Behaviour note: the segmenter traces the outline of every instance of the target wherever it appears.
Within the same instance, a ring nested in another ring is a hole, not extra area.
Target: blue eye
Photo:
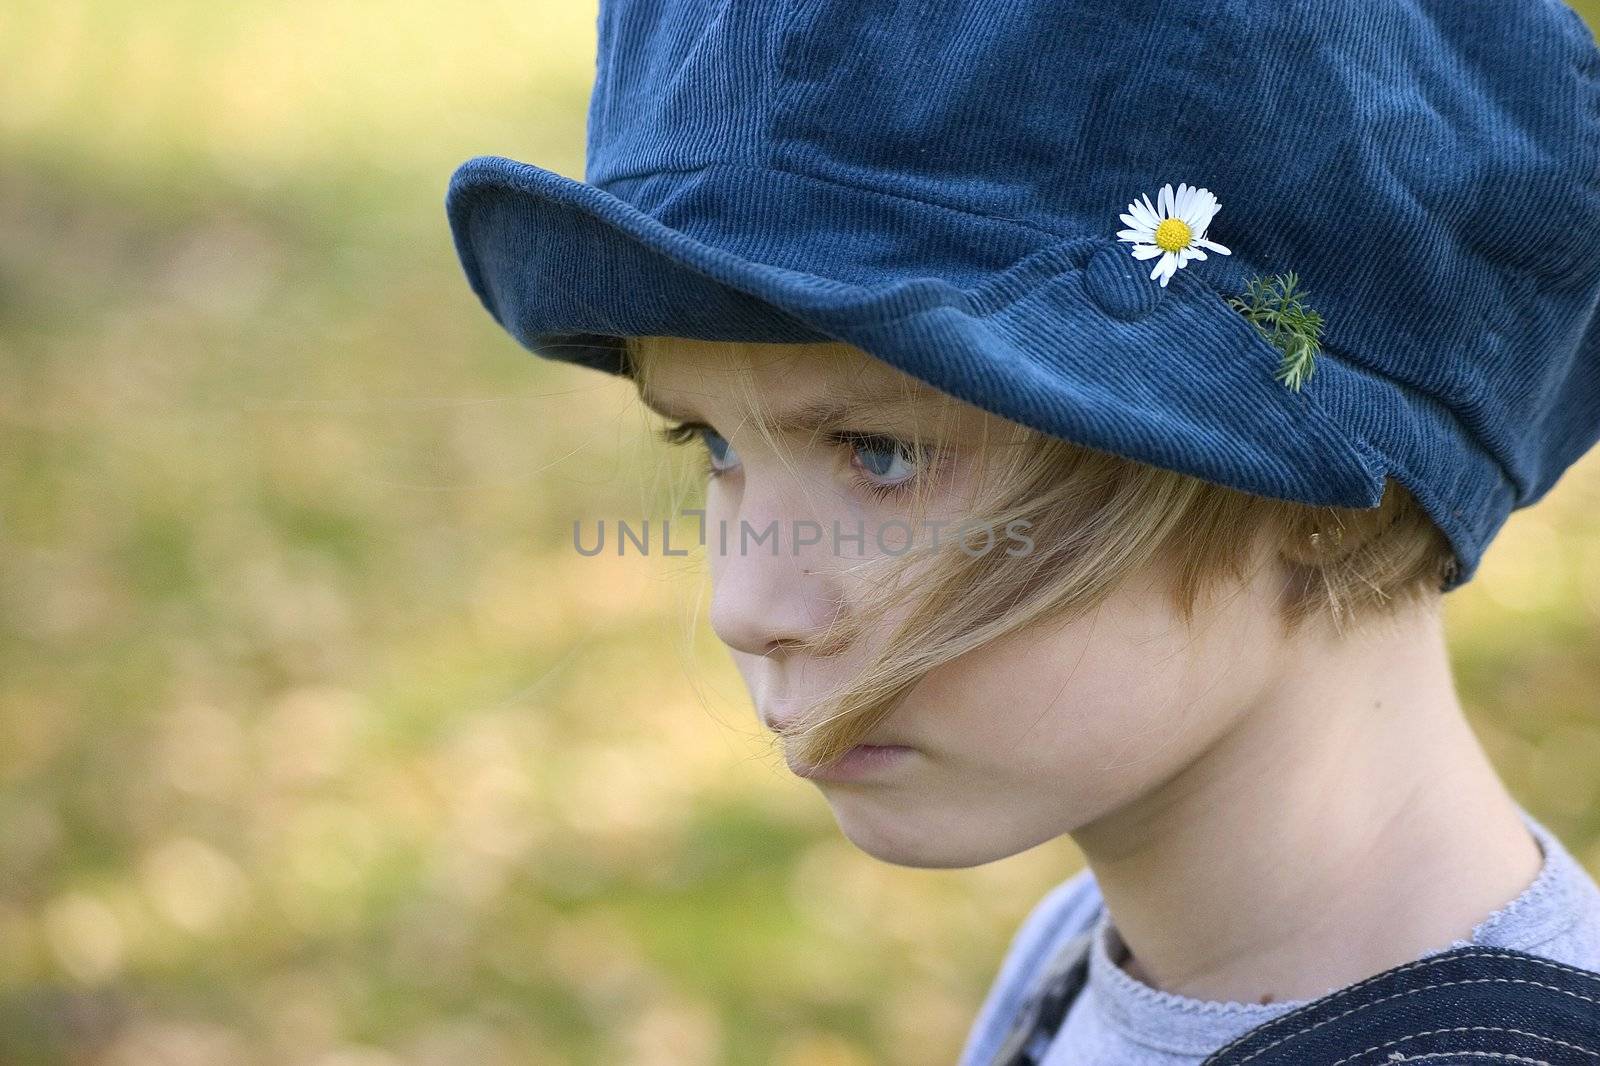
[[[899,442],[888,438],[866,438],[857,438],[853,443],[856,454],[864,470],[872,476],[887,482],[897,483],[915,475],[915,470],[907,448]]]
[[[697,437],[704,443],[707,455],[706,472],[714,476],[737,466],[737,458],[728,441],[708,425],[692,422],[684,422],[669,426],[658,431],[661,438],[671,444],[685,444]]]
[[[927,461],[920,447],[887,435],[852,431],[843,431],[832,434],[834,442],[851,448],[854,456],[852,465],[860,472],[856,479],[858,486],[874,498],[883,499],[911,489]]]
[[[857,488],[879,500],[909,490],[923,471],[927,458],[919,446],[883,434],[855,431],[838,431],[828,434],[828,443],[849,450]],[[681,422],[657,431],[660,437],[671,444],[684,444],[699,438],[706,448],[705,473],[713,478],[737,467],[739,461],[729,442],[708,425],[698,422]]]
[[[710,456],[712,470],[724,470],[738,464],[735,456],[730,462],[729,456],[734,456],[729,442],[714,430],[709,427],[701,427],[700,434]]]

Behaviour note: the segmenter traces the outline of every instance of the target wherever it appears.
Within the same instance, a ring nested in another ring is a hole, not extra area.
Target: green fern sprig
[[[1269,279],[1257,277],[1250,280],[1246,300],[1228,296],[1228,303],[1247,318],[1284,355],[1274,378],[1297,392],[1314,371],[1323,321],[1318,312],[1304,306],[1305,292],[1295,292],[1299,280],[1293,271],[1286,276],[1276,275]]]

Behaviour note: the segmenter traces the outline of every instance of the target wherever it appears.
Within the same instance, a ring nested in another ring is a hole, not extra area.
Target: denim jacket
[[[1371,1064],[1426,1063],[1430,1066],[1540,1066],[1600,1066],[1600,974],[1511,949],[1463,946],[1400,965],[1323,996],[1247,1032],[1205,1059],[1203,1066],[1364,1066]],[[1086,978],[1092,930],[1066,940],[1024,1003],[1009,1034],[992,1061],[992,1066],[1037,1066]]]

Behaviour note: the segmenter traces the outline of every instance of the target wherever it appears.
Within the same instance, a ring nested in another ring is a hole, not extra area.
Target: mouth
[[[812,780],[829,781],[853,781],[886,776],[905,764],[916,749],[901,745],[864,744],[855,746],[833,762],[816,767],[789,760],[790,769],[798,776]]]

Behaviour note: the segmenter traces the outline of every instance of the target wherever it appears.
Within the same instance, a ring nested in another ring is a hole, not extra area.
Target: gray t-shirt
[[[1086,869],[1056,886],[1035,906],[1018,929],[965,1043],[959,1066],[987,1066],[1023,1000],[1031,979],[1065,940],[1088,928],[1095,929],[1086,983],[1051,1043],[1040,1066],[1197,1066],[1208,1055],[1252,1028],[1310,1002],[1304,999],[1261,1004],[1203,1000],[1157,990],[1131,976],[1112,959],[1120,957],[1121,943],[1090,871]],[[1600,886],[1552,833],[1524,810],[1521,815],[1544,852],[1541,870],[1527,889],[1479,923],[1468,940],[1458,940],[1423,954],[1422,958],[1468,944],[1516,949],[1584,969],[1600,970]]]

